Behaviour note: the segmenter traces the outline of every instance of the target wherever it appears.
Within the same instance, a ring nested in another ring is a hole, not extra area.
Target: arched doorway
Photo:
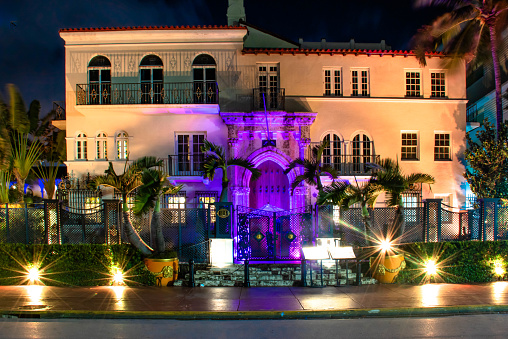
[[[250,189],[249,204],[251,208],[259,209],[260,208],[267,204],[286,210],[290,210],[290,204],[289,200],[290,196],[290,187],[288,178],[282,167],[273,161],[267,160],[257,167],[261,172],[261,176],[255,181],[251,179],[249,185]]]

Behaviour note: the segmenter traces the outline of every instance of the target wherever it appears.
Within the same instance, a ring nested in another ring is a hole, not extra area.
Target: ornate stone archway
[[[258,149],[252,153],[246,158],[254,164],[256,168],[267,161],[271,161],[277,164],[283,169],[287,168],[291,160],[285,153],[277,148],[270,146]],[[237,206],[249,206],[249,202],[251,173],[242,169],[237,169],[238,173],[233,177],[237,180],[231,186],[231,194],[233,203]],[[289,195],[289,209],[296,209],[304,206],[305,202],[305,187],[302,186],[295,189],[294,193]],[[295,169],[286,174],[290,185],[293,182],[298,174],[296,169]]]

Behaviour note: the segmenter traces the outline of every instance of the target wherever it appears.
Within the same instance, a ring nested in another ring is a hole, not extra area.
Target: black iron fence
[[[104,200],[99,205],[92,208],[80,209],[68,205],[58,200],[45,200],[43,204],[30,206],[6,205],[0,208],[0,243],[67,244],[94,243],[117,244],[127,241],[123,231],[122,208],[119,200]],[[197,263],[209,263],[209,239],[214,238],[232,238],[232,203],[214,203],[205,208],[161,208],[160,220],[167,250],[176,250],[181,261],[187,261],[192,259]],[[144,241],[151,246],[155,246],[155,230],[152,226],[152,214],[135,215],[130,209],[129,214],[131,223]]]
[[[219,90],[217,82],[184,82],[172,83],[151,82],[147,83],[118,83],[76,84],[76,101],[77,105],[109,105],[132,104],[219,104]]]

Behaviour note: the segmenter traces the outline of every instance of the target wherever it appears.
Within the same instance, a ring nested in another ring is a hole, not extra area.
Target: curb
[[[401,317],[442,316],[473,314],[504,313],[508,313],[508,305],[468,305],[466,306],[432,307],[428,308],[391,308],[369,309],[334,310],[313,311],[309,310],[295,311],[182,311],[164,311],[160,312],[146,311],[80,311],[76,310],[60,311],[45,310],[41,311],[26,311],[0,310],[1,318],[30,318],[53,319],[162,319],[185,320],[226,320],[285,319],[338,319],[380,317],[390,318]]]

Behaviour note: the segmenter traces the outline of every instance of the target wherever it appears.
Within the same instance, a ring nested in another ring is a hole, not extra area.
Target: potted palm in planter
[[[154,252],[144,260],[147,269],[153,273],[157,279],[157,285],[164,286],[174,283],[178,276],[178,267],[179,263],[176,251],[167,251],[161,224],[161,211],[160,202],[162,197],[166,194],[175,194],[182,189],[182,185],[175,186],[169,183],[167,179],[167,174],[162,171],[162,160],[156,159],[155,166],[147,168],[143,168],[141,176],[142,185],[138,187],[133,210],[135,214],[143,214],[152,211],[152,215],[151,226],[155,228],[155,238],[156,240]]]

